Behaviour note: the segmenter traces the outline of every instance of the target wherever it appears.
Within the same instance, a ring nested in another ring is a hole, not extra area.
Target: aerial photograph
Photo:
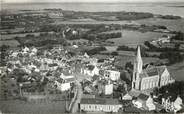
[[[137,113],[142,114],[168,113],[173,114],[180,113],[184,113],[184,0],[0,0],[0,114],[97,114],[116,114]]]

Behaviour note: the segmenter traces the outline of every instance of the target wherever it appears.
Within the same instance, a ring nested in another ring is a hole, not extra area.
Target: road
[[[82,87],[79,81],[76,81],[76,93],[74,97],[74,99],[71,103],[70,113],[71,112],[72,113],[76,113],[78,110],[78,104],[80,103],[82,96],[83,92],[82,91]]]

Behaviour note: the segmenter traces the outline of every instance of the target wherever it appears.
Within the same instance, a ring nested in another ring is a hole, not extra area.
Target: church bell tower
[[[134,67],[133,71],[132,84],[132,89],[139,89],[140,80],[139,76],[142,71],[143,62],[141,57],[140,46],[137,47],[137,51],[136,58],[134,60]]]

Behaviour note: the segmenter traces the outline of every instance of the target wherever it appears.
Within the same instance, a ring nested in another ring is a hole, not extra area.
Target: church
[[[133,75],[132,80],[132,89],[141,90],[151,89],[155,87],[160,87],[168,84],[174,82],[174,80],[170,75],[169,71],[168,71],[166,66],[165,65],[161,66],[148,66],[147,68],[143,69],[143,63],[140,50],[140,46],[138,46],[137,50],[137,54],[134,61]]]

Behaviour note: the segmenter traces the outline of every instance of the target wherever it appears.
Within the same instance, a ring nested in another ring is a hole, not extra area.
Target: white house
[[[30,54],[31,55],[29,56],[36,55],[38,51],[35,47],[33,48],[32,49]]]
[[[132,100],[132,96],[127,93],[123,96],[122,94],[122,100]]]
[[[76,45],[71,46],[74,48],[78,48],[78,46]]]
[[[62,91],[66,91],[70,89],[71,87],[71,83],[72,83],[76,80],[74,78],[70,78],[66,79],[65,80],[60,78],[61,79],[59,79],[55,81],[55,85],[56,85],[58,90]]]
[[[104,94],[107,95],[111,95],[113,92],[113,84],[106,84],[104,87]]]
[[[120,72],[119,71],[111,70],[105,70],[104,72],[104,76],[108,78],[109,78],[114,81],[119,80],[120,76]]]
[[[67,76],[62,73],[61,72],[60,78],[65,79],[63,80],[68,79],[74,78],[74,76],[72,75],[67,75]]]
[[[146,102],[146,105],[149,111],[157,109],[156,108],[156,107],[154,103],[153,104],[153,99],[150,95]]]
[[[81,112],[118,112],[122,107],[122,106],[118,101],[117,99],[111,99],[95,98],[82,98],[80,104],[80,106],[79,107]]]
[[[164,108],[165,108],[167,112],[174,112],[172,111],[176,112],[182,109],[182,100],[179,96],[175,99],[170,96],[166,98],[162,98],[162,106],[164,106]]]
[[[96,67],[98,66],[89,65],[87,66],[85,66],[87,67],[82,70],[83,74],[91,76],[98,75],[99,75],[99,68]]]
[[[151,96],[147,96],[147,95],[141,93],[137,98],[137,100],[133,100],[132,103],[133,103],[135,107],[139,108],[143,108],[143,109],[151,111],[151,110],[155,110],[156,108],[155,103],[154,105],[153,100]]]
[[[26,46],[23,50],[22,48],[23,54],[26,54],[31,50],[27,47]]]
[[[84,57],[89,58],[89,56],[85,51]]]

